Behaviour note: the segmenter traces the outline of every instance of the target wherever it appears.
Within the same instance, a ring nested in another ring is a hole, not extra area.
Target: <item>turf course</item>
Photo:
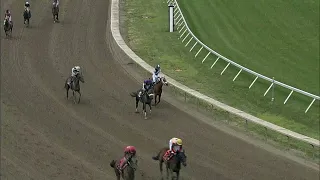
[[[190,0],[179,0],[180,5],[191,28],[198,37],[210,47],[223,55],[253,70],[281,81],[288,84],[315,94],[319,91],[319,8],[319,1],[288,1],[272,0],[268,1],[258,0],[232,1],[216,1],[204,0],[200,1]],[[178,39],[179,33],[168,33],[168,10],[166,1],[152,0],[125,1],[127,38],[128,45],[143,59],[152,65],[161,64],[163,72],[188,86],[227,104],[279,125],[300,133],[319,139],[319,105],[317,101],[305,115],[304,111],[312,100],[294,93],[285,106],[283,102],[290,92],[286,90],[276,86],[274,93],[275,101],[271,102],[271,91],[263,98],[264,93],[270,84],[258,79],[251,89],[247,89],[255,77],[242,72],[235,82],[231,81],[239,70],[230,66],[221,77],[220,73],[227,63],[220,61],[211,70],[210,68],[216,57],[210,56],[202,65],[201,61],[207,52],[201,52],[196,59],[193,54],[201,47],[197,47],[190,53],[190,44],[187,49]]]

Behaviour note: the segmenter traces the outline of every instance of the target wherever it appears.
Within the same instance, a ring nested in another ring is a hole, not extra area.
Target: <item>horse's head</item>
[[[4,23],[5,26],[8,26],[9,24],[9,19],[7,18],[5,18]]]
[[[177,153],[177,156],[179,160],[183,165],[183,166],[187,166],[187,156],[185,155],[185,151],[184,150],[182,151]]]
[[[137,156],[130,156],[129,158],[128,156],[128,161],[127,162],[129,166],[133,168],[133,170],[136,170],[138,165],[138,161],[136,157]]]
[[[163,77],[165,76],[161,77],[161,82],[167,86],[168,86],[168,83],[165,77]]]
[[[84,78],[82,74],[83,73],[80,73],[76,75],[77,79],[79,79],[83,84],[84,82]]]

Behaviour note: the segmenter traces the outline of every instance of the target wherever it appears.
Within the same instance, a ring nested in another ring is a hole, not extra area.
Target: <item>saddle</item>
[[[170,149],[169,151],[168,149],[165,154],[163,156],[163,160],[165,161],[169,161],[175,154],[176,153],[171,153]]]
[[[117,169],[121,174],[123,170],[124,169],[128,166],[128,162],[126,158],[124,157],[122,158],[121,158],[117,166]]]

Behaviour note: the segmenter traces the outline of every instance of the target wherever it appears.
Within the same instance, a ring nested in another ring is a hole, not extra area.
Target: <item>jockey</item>
[[[5,20],[8,19],[9,23],[13,23],[12,22],[11,12],[7,9],[5,13]]]
[[[72,71],[71,76],[74,77],[80,73],[80,66],[74,66],[72,69]]]
[[[143,90],[139,92],[138,97],[140,97],[142,93],[148,92],[152,87],[153,83],[151,79],[148,79],[144,81],[143,84],[142,89],[140,90]]]
[[[121,161],[121,163],[119,165],[119,170],[122,171],[123,166],[127,163],[128,159],[129,159],[135,156],[136,154],[136,148],[133,146],[128,146],[126,147],[125,147],[124,151],[124,155],[123,159],[125,160]]]
[[[175,138],[170,139],[169,144],[169,150],[171,153],[175,153],[182,150],[182,140],[178,138],[177,138],[173,137]]]
[[[80,66],[74,66],[72,69],[71,77],[68,83],[70,85],[72,83],[73,77],[74,77],[80,73]]]
[[[157,80],[159,76],[159,74],[161,71],[160,65],[156,65],[155,69],[152,76],[153,80],[153,84],[156,84],[157,82]]]
[[[25,10],[30,10],[30,3],[27,1],[26,1],[24,6]]]
[[[59,0],[53,0],[53,6],[58,7],[59,5]]]

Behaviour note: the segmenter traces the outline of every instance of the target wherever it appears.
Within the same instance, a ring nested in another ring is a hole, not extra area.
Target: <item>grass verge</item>
[[[263,94],[269,85],[258,80],[252,88],[247,89],[254,77],[242,73],[235,82],[231,82],[238,70],[231,67],[221,77],[220,73],[226,64],[222,62],[217,64],[213,69],[209,68],[216,57],[211,57],[206,60],[204,64],[201,64],[201,58],[195,59],[178,39],[179,33],[168,33],[167,11],[168,12],[166,1],[148,0],[138,0],[134,1],[125,1],[125,23],[127,30],[126,42],[135,53],[151,64],[161,64],[164,72],[184,84],[192,88],[208,95],[227,104],[245,111],[279,125],[309,136],[319,139],[318,102],[311,108],[309,114],[304,114],[303,108],[308,106],[310,100],[302,96],[296,96],[291,98],[284,107],[283,101],[289,93],[278,87],[275,88],[275,101],[271,102],[270,92],[265,98]],[[289,144],[293,148],[303,150],[312,156],[319,157],[318,149],[315,150],[307,145],[291,140]],[[283,145],[288,145],[279,134],[270,132],[267,136]],[[247,129],[261,135],[265,135],[264,128],[253,125],[249,125]],[[302,104],[302,108],[296,106],[297,101]],[[228,116],[231,121],[238,118]],[[207,53],[202,53],[198,56],[203,57]],[[309,153],[309,150],[316,153]],[[235,122],[241,122],[236,119]]]

